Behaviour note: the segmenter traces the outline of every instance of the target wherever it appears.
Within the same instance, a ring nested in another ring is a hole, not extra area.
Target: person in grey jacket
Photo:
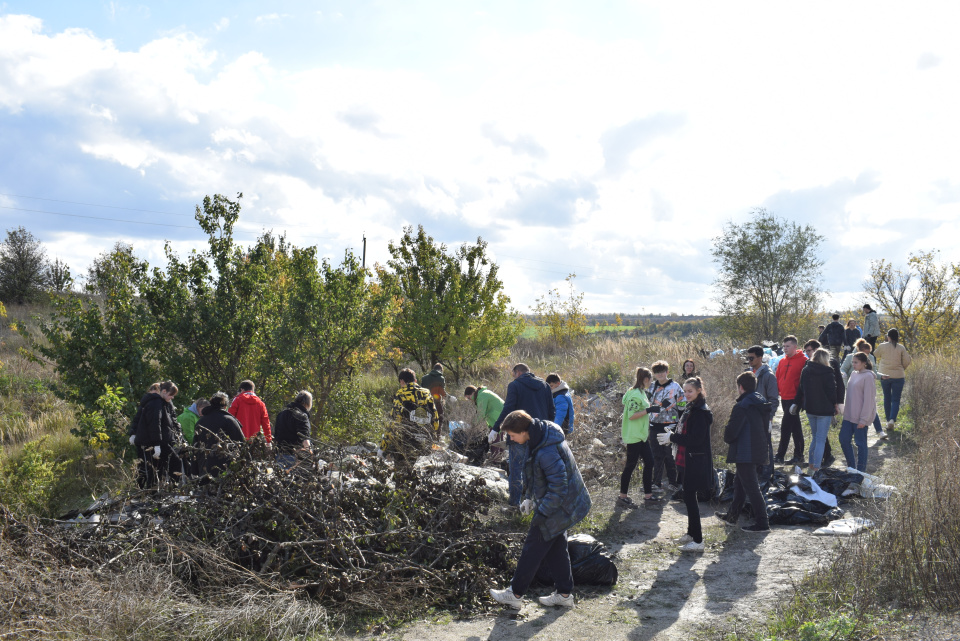
[[[864,304],[862,309],[865,315],[863,330],[863,335],[870,344],[872,349],[876,350],[876,341],[880,334],[880,327],[878,315],[869,304]]]
[[[525,463],[523,513],[535,513],[510,586],[502,590],[490,589],[491,597],[499,603],[520,610],[523,596],[542,566],[555,583],[556,592],[538,600],[544,605],[574,606],[573,581],[566,531],[584,518],[591,508],[591,499],[571,451],[560,427],[551,421],[535,419],[521,409],[510,413],[502,423],[502,427],[514,442],[528,446],[529,455]]]
[[[747,349],[746,355],[747,363],[756,378],[756,385],[755,389],[770,405],[765,416],[767,426],[768,458],[767,462],[757,468],[758,479],[761,483],[771,480],[774,471],[772,443],[772,424],[773,418],[780,404],[778,383],[775,375],[763,361],[764,350],[760,345],[754,345]]]

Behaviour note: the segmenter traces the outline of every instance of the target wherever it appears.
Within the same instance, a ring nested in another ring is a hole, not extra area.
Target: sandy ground
[[[837,539],[812,535],[814,527],[776,526],[769,534],[751,534],[725,526],[713,515],[717,504],[700,503],[707,550],[700,554],[680,553],[674,540],[686,531],[686,510],[681,502],[670,502],[657,509],[620,510],[614,508],[615,488],[593,491],[594,505],[586,529],[616,552],[620,581],[612,588],[579,588],[574,609],[544,608],[535,599],[550,592],[547,588],[530,592],[520,613],[507,609],[467,620],[443,622],[421,622],[389,632],[380,637],[409,641],[571,639],[610,640],[713,639],[763,621],[774,609],[779,599],[789,597],[795,584],[809,568],[830,557]],[[894,448],[878,441],[870,429],[870,472],[881,470]],[[846,516],[872,515],[877,506],[868,499],[845,504]]]

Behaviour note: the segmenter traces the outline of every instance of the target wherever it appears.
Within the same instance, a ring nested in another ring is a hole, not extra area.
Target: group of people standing
[[[173,402],[179,391],[175,383],[168,381],[154,383],[140,400],[137,411],[128,429],[130,443],[137,448],[139,461],[137,476],[138,485],[142,488],[154,487],[166,482],[178,483],[190,476],[214,475],[223,470],[229,459],[226,451],[230,443],[241,443],[262,433],[269,448],[277,444],[276,452],[279,464],[289,467],[294,464],[297,450],[310,451],[310,412],[313,400],[311,393],[303,390],[278,414],[273,430],[265,403],[255,394],[255,384],[250,380],[240,382],[238,394],[232,400],[222,391],[214,394],[208,399],[198,399],[177,416]]]

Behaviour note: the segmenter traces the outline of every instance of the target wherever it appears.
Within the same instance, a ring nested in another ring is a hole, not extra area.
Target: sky
[[[366,235],[368,264],[389,260],[387,246],[413,224],[450,247],[484,238],[515,308],[523,312],[572,272],[589,312],[703,314],[717,310],[711,245],[728,223],[744,223],[757,207],[820,232],[826,307],[859,308],[872,259],[904,265],[911,252],[939,249],[944,260],[960,261],[960,105],[960,4],[953,2],[567,2],[298,0],[263,2],[0,2],[0,222],[4,231],[22,225],[77,274],[120,240],[154,265],[163,266],[165,242],[181,255],[206,244],[192,213],[206,194],[243,195],[237,239],[249,244],[267,229],[285,233],[294,245],[314,245],[336,264],[348,249],[359,254]]]

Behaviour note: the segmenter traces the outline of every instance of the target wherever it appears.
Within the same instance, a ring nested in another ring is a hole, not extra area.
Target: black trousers
[[[643,461],[642,480],[643,478],[643,490],[645,495],[651,493],[652,488],[653,457],[648,443],[644,440],[636,443],[627,444],[627,457],[625,466],[620,478],[620,493],[625,495],[628,493],[630,481],[641,457]]]
[[[781,426],[781,437],[777,452],[777,458],[784,458],[792,435],[794,442],[794,456],[799,459],[803,459],[804,449],[804,439],[801,421],[799,415],[792,415],[789,410],[794,403],[794,399],[782,399],[783,416]]]
[[[162,445],[159,459],[153,457],[154,447],[140,447],[140,463],[137,475],[137,481],[140,488],[145,489],[159,486],[169,482],[179,485],[184,479],[184,465],[177,453],[168,446]]]
[[[757,475],[757,465],[747,463],[737,463],[733,498],[728,513],[730,520],[735,522],[743,508],[745,501],[749,500],[750,504],[753,509],[756,525],[768,526],[765,501],[761,492]]]
[[[513,592],[518,596],[523,596],[536,576],[542,565],[547,573],[553,580],[557,591],[561,594],[571,594],[574,586],[566,530],[550,540],[544,540],[539,525],[532,524],[524,543],[511,584]]]
[[[676,424],[665,424],[651,423],[648,438],[648,444],[651,450],[654,464],[653,469],[652,483],[655,485],[660,485],[664,474],[664,470],[666,470],[667,479],[670,484],[676,484],[677,478],[677,467],[673,455],[672,444],[662,445],[656,440],[656,435],[664,433],[666,425],[673,426]]]
[[[684,485],[683,492],[684,501],[688,515],[688,527],[687,532],[693,539],[696,543],[702,543],[703,539],[700,515],[699,510],[699,504],[697,498],[697,491]]]

